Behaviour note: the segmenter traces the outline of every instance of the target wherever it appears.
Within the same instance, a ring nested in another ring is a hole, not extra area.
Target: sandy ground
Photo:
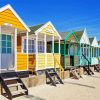
[[[57,87],[52,86],[48,85],[44,84],[46,85],[42,85],[35,87],[29,88],[29,96],[22,96],[12,99],[15,100],[100,100],[100,73],[95,73],[95,75],[93,76],[83,76],[83,80],[82,78],[79,80],[72,79],[68,79],[64,80],[64,85],[59,84],[58,86],[57,84]],[[0,96],[0,100],[8,100],[2,96]]]

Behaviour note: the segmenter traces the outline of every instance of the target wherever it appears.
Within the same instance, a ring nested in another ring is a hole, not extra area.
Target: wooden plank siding
[[[53,66],[54,61],[52,60],[54,60],[53,55],[52,53],[49,54],[48,52],[47,57],[47,65],[46,65],[48,69],[49,67],[52,68],[50,67],[54,68],[54,64]]]
[[[58,36],[57,32],[53,29],[52,25],[48,24],[50,25],[48,25],[43,29],[42,29],[40,33],[47,34],[47,35]],[[53,30],[52,31],[52,32],[49,31]]]
[[[61,55],[60,60],[62,66],[64,67],[64,55]]]
[[[28,65],[29,69],[31,68],[35,69],[36,65],[36,61],[35,54],[29,54],[29,61]]]
[[[17,54],[17,71],[26,70],[27,70],[27,54]]]
[[[54,56],[57,60],[59,63],[60,65],[60,54],[59,53],[55,53]],[[56,68],[60,67],[59,66],[56,62]]]
[[[21,52],[22,46],[22,37],[21,36],[17,36],[17,52]]]
[[[74,56],[74,66],[77,66],[79,64],[78,60],[78,56]]]
[[[7,9],[1,12],[0,13],[0,24],[3,25],[5,24],[3,23],[7,23],[12,24],[12,27],[24,30],[26,30],[26,29],[22,24],[12,12],[10,9]]]
[[[38,69],[40,70],[45,68],[45,54],[43,53],[39,53],[38,56]]]
[[[70,66],[70,56],[66,56],[66,65],[69,66]]]

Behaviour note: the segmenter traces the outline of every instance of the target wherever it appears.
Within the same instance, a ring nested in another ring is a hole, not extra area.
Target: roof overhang
[[[56,33],[59,38],[61,39],[61,36],[60,35],[51,22],[50,21],[48,22],[42,26],[42,27],[35,31],[36,36],[38,33],[42,33],[40,32],[47,27],[49,25],[51,25],[53,29]],[[53,34],[52,33],[52,35],[53,35]]]
[[[30,31],[30,29],[29,28],[19,16],[16,12],[11,6],[12,5],[7,4],[9,5],[3,6],[5,7],[0,8],[0,13],[8,9],[10,9],[12,12],[21,23],[29,33]]]

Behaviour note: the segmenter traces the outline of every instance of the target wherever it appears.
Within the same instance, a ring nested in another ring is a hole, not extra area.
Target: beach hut
[[[0,55],[1,60],[0,67],[1,71],[4,70],[6,71],[12,69],[10,70],[19,71],[27,71],[28,69],[28,63],[27,59],[28,55],[28,52],[24,53],[23,53],[21,49],[22,47],[23,46],[18,44],[21,44],[21,41],[20,41],[23,36],[27,36],[28,39],[28,33],[30,30],[27,26],[18,15],[10,5],[7,5],[1,8],[0,9],[0,45],[1,43],[0,48],[1,48]],[[26,47],[27,49],[29,48],[27,47]],[[23,34],[24,33],[26,34]]]
[[[30,27],[31,31],[29,35],[29,45],[28,43],[29,47],[29,68],[31,68],[33,66],[35,70],[35,71],[44,70],[50,68],[54,68],[54,58],[55,56],[60,64],[60,46],[59,44],[58,53],[55,53],[54,50],[55,46],[54,48],[54,41],[56,38],[59,42],[60,45],[60,40],[61,38],[59,34],[51,22],[46,22],[48,23],[43,24]],[[23,52],[27,52],[25,51],[26,45],[25,47],[26,41],[25,43],[26,39],[25,37],[23,40]],[[52,43],[52,45],[50,48],[49,41],[53,42]]]
[[[90,59],[91,65],[95,65],[99,64],[98,58],[99,54],[98,48],[99,50],[98,46],[99,48],[98,42],[96,38],[97,37],[92,37],[94,38],[89,38],[91,47],[90,54],[91,52],[91,58]]]
[[[61,49],[60,50],[61,56],[60,61],[61,59],[61,64],[64,68],[65,70],[73,67],[74,69],[76,65],[77,67],[79,64],[79,54],[78,53],[79,49],[78,51],[79,46],[79,42],[77,37],[76,36],[74,32],[62,32],[61,34],[60,32],[61,38],[61,42],[60,43]],[[58,49],[58,43],[59,42],[55,41],[55,52],[58,52],[57,47]]]
[[[87,33],[86,29],[78,31],[75,32],[75,33],[80,43],[80,64],[78,65],[83,66],[88,65],[88,61],[87,60],[91,61],[90,60],[90,43]]]
[[[51,71],[51,74],[54,70],[55,69],[60,69],[60,71],[63,70],[63,69],[60,64],[60,41],[61,37],[51,22],[47,22],[47,23],[34,26],[32,26],[30,27],[31,31],[29,34],[28,42],[29,52],[28,51],[29,55],[29,67],[28,65],[29,71],[31,71],[32,72],[40,75],[41,74],[48,71]],[[58,48],[58,52],[56,54],[54,51],[54,42],[55,38],[57,40],[59,44]],[[26,38],[25,36],[22,40],[23,42],[23,50],[22,50],[25,54],[26,52]],[[52,78],[50,77],[49,77],[50,79]],[[52,45],[49,44],[51,43]],[[54,74],[56,73],[55,71]],[[48,72],[47,74],[49,74]],[[56,75],[57,77],[57,74]]]
[[[0,82],[5,91],[8,96],[8,98],[11,100],[13,96],[14,95],[19,94],[23,92],[23,93],[28,94],[28,91],[24,84],[21,80],[18,74],[19,73],[23,73],[23,77],[24,75],[23,71],[24,72],[26,73],[28,70],[28,46],[26,46],[26,53],[23,53],[22,50],[22,45],[20,45],[21,41],[20,41],[23,36],[26,36],[27,38],[26,45],[28,42],[28,32],[30,32],[30,30],[20,17],[18,15],[15,11],[10,5],[3,6],[5,7],[0,8]],[[10,88],[14,86],[21,86],[21,90],[14,91],[10,91]],[[16,81],[16,82],[14,81],[15,79]],[[16,83],[11,83],[14,82]],[[8,82],[9,81],[11,82]]]

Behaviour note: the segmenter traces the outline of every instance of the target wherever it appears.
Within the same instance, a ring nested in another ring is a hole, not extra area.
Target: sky
[[[100,39],[100,5],[100,0],[0,0],[0,7],[1,7],[7,4],[10,4],[23,20],[28,26],[31,26],[48,22],[49,21],[51,21],[55,27],[58,31],[59,32],[64,32],[74,30],[78,30],[85,29],[86,27],[89,37],[93,37],[96,36],[99,41]]]

